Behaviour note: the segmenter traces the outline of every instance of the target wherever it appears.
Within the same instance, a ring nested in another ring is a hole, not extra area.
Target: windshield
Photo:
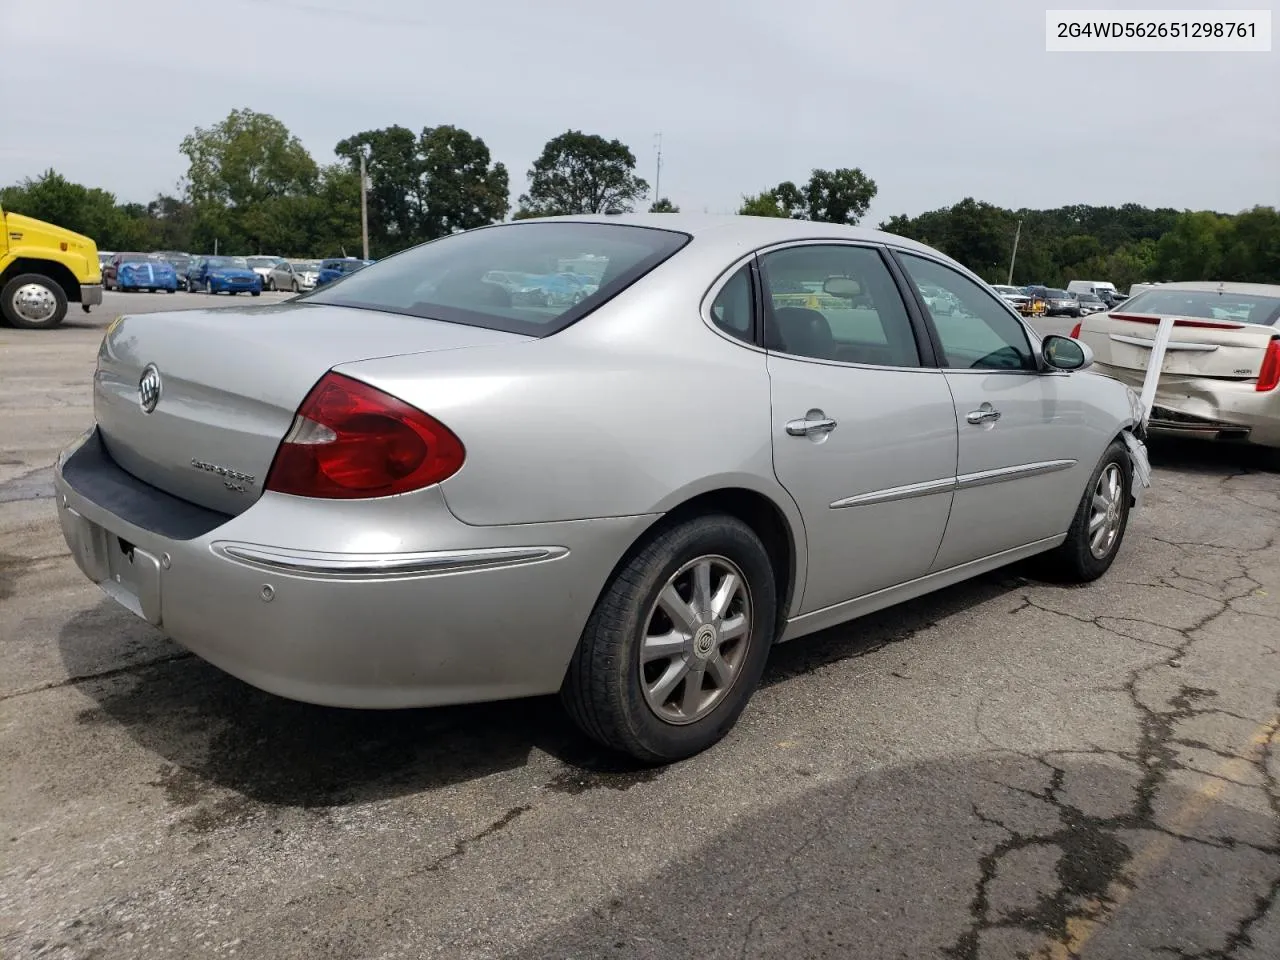
[[[1083,302],[1098,303],[1102,302],[1100,298],[1096,295],[1091,293],[1082,293],[1077,295],[1077,299]]]
[[[1043,295],[1050,299],[1071,299],[1070,295],[1066,290],[1049,288],[1045,291]]]
[[[207,264],[210,268],[247,268],[248,266],[246,259],[242,257],[212,257],[208,259]]]
[[[253,268],[274,267],[279,261],[273,257],[252,257],[247,259],[248,266]]]
[[[317,266],[313,263],[301,261],[290,261],[289,264],[292,269],[296,272],[314,272]]]
[[[618,224],[573,222],[541,223],[530,221],[485,228],[456,234],[419,246],[369,266],[299,300],[379,310],[544,337],[559,331],[622,290],[687,244],[689,235],[669,230]],[[592,264],[594,277],[585,273],[572,280],[564,278],[560,265],[566,261]]]
[[[1274,326],[1280,316],[1280,292],[1273,296],[1210,291],[1152,289],[1138,294],[1124,304],[1125,313],[1156,315],[1167,315],[1218,320],[1228,320]]]

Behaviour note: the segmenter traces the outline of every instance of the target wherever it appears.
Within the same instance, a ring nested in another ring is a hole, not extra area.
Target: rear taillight
[[[1082,328],[1082,323],[1078,322],[1072,329],[1070,335],[1071,339],[1078,339],[1080,335]]]
[[[459,471],[465,459],[465,450],[459,439],[443,424],[414,407],[386,393],[354,379],[330,372],[314,386],[300,407],[291,428],[278,449],[264,485],[267,490],[299,496],[335,499],[373,498],[403,493],[441,482]]]
[[[1268,345],[1259,373],[1255,389],[1260,392],[1274,390],[1280,383],[1280,338],[1273,338]]]

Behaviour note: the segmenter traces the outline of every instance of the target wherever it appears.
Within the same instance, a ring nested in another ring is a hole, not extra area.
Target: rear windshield
[[[447,321],[539,337],[558,332],[622,290],[684,246],[689,235],[664,229],[604,223],[526,221],[458,233],[411,249],[362,269],[296,301],[356,307]]]
[[[1280,295],[1269,296],[1223,292],[1178,290],[1156,288],[1142,292],[1126,301],[1123,308],[1126,313],[1156,315],[1167,315],[1219,320],[1227,320],[1264,325],[1276,325],[1280,314]]]

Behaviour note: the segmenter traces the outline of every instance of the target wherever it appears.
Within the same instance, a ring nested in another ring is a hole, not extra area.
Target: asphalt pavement
[[[58,449],[91,423],[90,378],[102,324],[121,311],[189,305],[248,306],[250,298],[109,294],[104,308],[55,332],[0,331],[0,954],[16,958],[673,958],[1226,958],[1272,960],[1280,954],[1280,538],[1280,478],[1243,451],[1197,444],[1153,444],[1155,482],[1109,575],[1084,589],[1040,582],[1032,565],[1017,566],[775,650],[764,684],[731,735],[712,751],[667,769],[635,770],[586,745],[550,699],[434,710],[369,713],[298,705],[254,690],[193,657],[87,585],[66,553],[48,493],[48,467]]]

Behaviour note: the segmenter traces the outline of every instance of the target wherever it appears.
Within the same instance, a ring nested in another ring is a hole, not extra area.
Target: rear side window
[[[731,336],[744,341],[750,341],[752,337],[754,303],[753,288],[749,264],[740,268],[718,293],[710,309],[712,320],[718,328]]]
[[[687,233],[621,224],[535,221],[484,228],[456,234],[416,247],[349,274],[331,286],[301,297],[296,302],[342,305],[447,321],[539,337],[556,333],[612,297],[682,248],[690,239]]]

